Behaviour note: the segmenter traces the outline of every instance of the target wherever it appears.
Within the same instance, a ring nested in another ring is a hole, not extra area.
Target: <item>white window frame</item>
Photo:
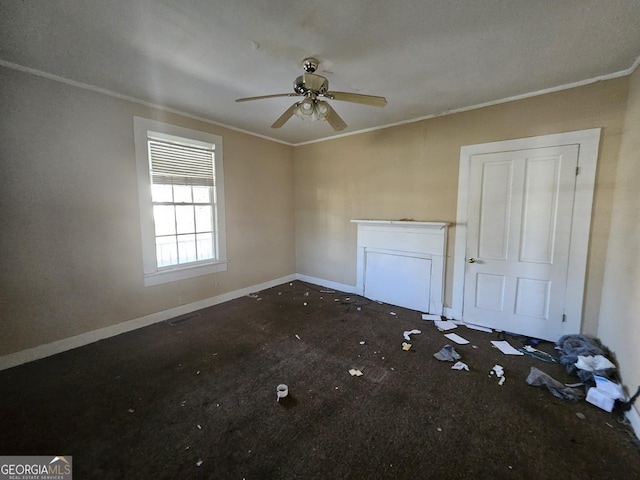
[[[210,274],[227,270],[226,233],[225,224],[223,158],[222,137],[217,135],[176,126],[154,120],[134,116],[134,136],[139,202],[144,278],[144,286],[151,286]],[[178,137],[184,141],[203,142],[215,145],[215,157],[214,164],[217,200],[216,207],[218,256],[216,259],[195,264],[177,265],[170,268],[157,268],[155,231],[152,206],[151,185],[148,150],[148,139],[150,135],[165,138]]]

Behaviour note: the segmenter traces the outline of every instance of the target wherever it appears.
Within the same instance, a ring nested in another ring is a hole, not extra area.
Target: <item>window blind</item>
[[[150,138],[148,142],[152,181],[153,184],[176,185],[214,186],[214,172],[213,168],[214,158],[213,145],[209,148],[199,146],[179,144]]]

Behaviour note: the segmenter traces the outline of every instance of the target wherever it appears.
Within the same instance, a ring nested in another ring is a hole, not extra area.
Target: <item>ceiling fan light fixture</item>
[[[316,101],[316,110],[320,119],[325,119],[325,118],[329,111],[329,108],[326,102],[322,101]]]
[[[293,113],[300,118],[311,121],[324,120],[329,110],[329,109],[325,102],[320,101],[307,97],[297,105]]]
[[[305,98],[299,105],[299,113],[302,115],[308,116],[312,115],[315,109],[314,101],[310,98]]]

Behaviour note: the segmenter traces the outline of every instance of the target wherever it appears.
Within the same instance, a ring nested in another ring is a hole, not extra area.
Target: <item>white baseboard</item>
[[[301,274],[296,274],[296,279],[302,281],[325,287],[331,289],[341,291],[346,293],[355,294],[360,294],[357,290],[356,286],[345,284],[319,278]]]
[[[167,320],[235,299],[251,293],[273,287],[297,279],[297,275],[292,274],[286,276],[195,302],[148,315],[103,328],[7,355],[0,357],[0,371],[60,353],[124,333]]]
[[[316,277],[300,274],[296,274],[296,279],[306,282],[347,293],[361,295],[362,297],[364,293],[356,286],[331,281]],[[443,307],[443,314],[448,320],[453,320],[453,310],[449,307]]]
[[[628,420],[629,420],[632,427],[637,438],[640,439],[640,415],[636,407],[632,406],[631,410],[625,414]]]

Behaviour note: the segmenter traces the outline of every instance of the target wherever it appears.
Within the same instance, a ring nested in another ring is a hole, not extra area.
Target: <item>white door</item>
[[[569,251],[578,159],[578,145],[566,145],[545,148],[475,155],[471,158],[468,199],[467,252],[464,287],[463,318],[466,322],[543,339],[556,340],[560,334],[566,306]]]

